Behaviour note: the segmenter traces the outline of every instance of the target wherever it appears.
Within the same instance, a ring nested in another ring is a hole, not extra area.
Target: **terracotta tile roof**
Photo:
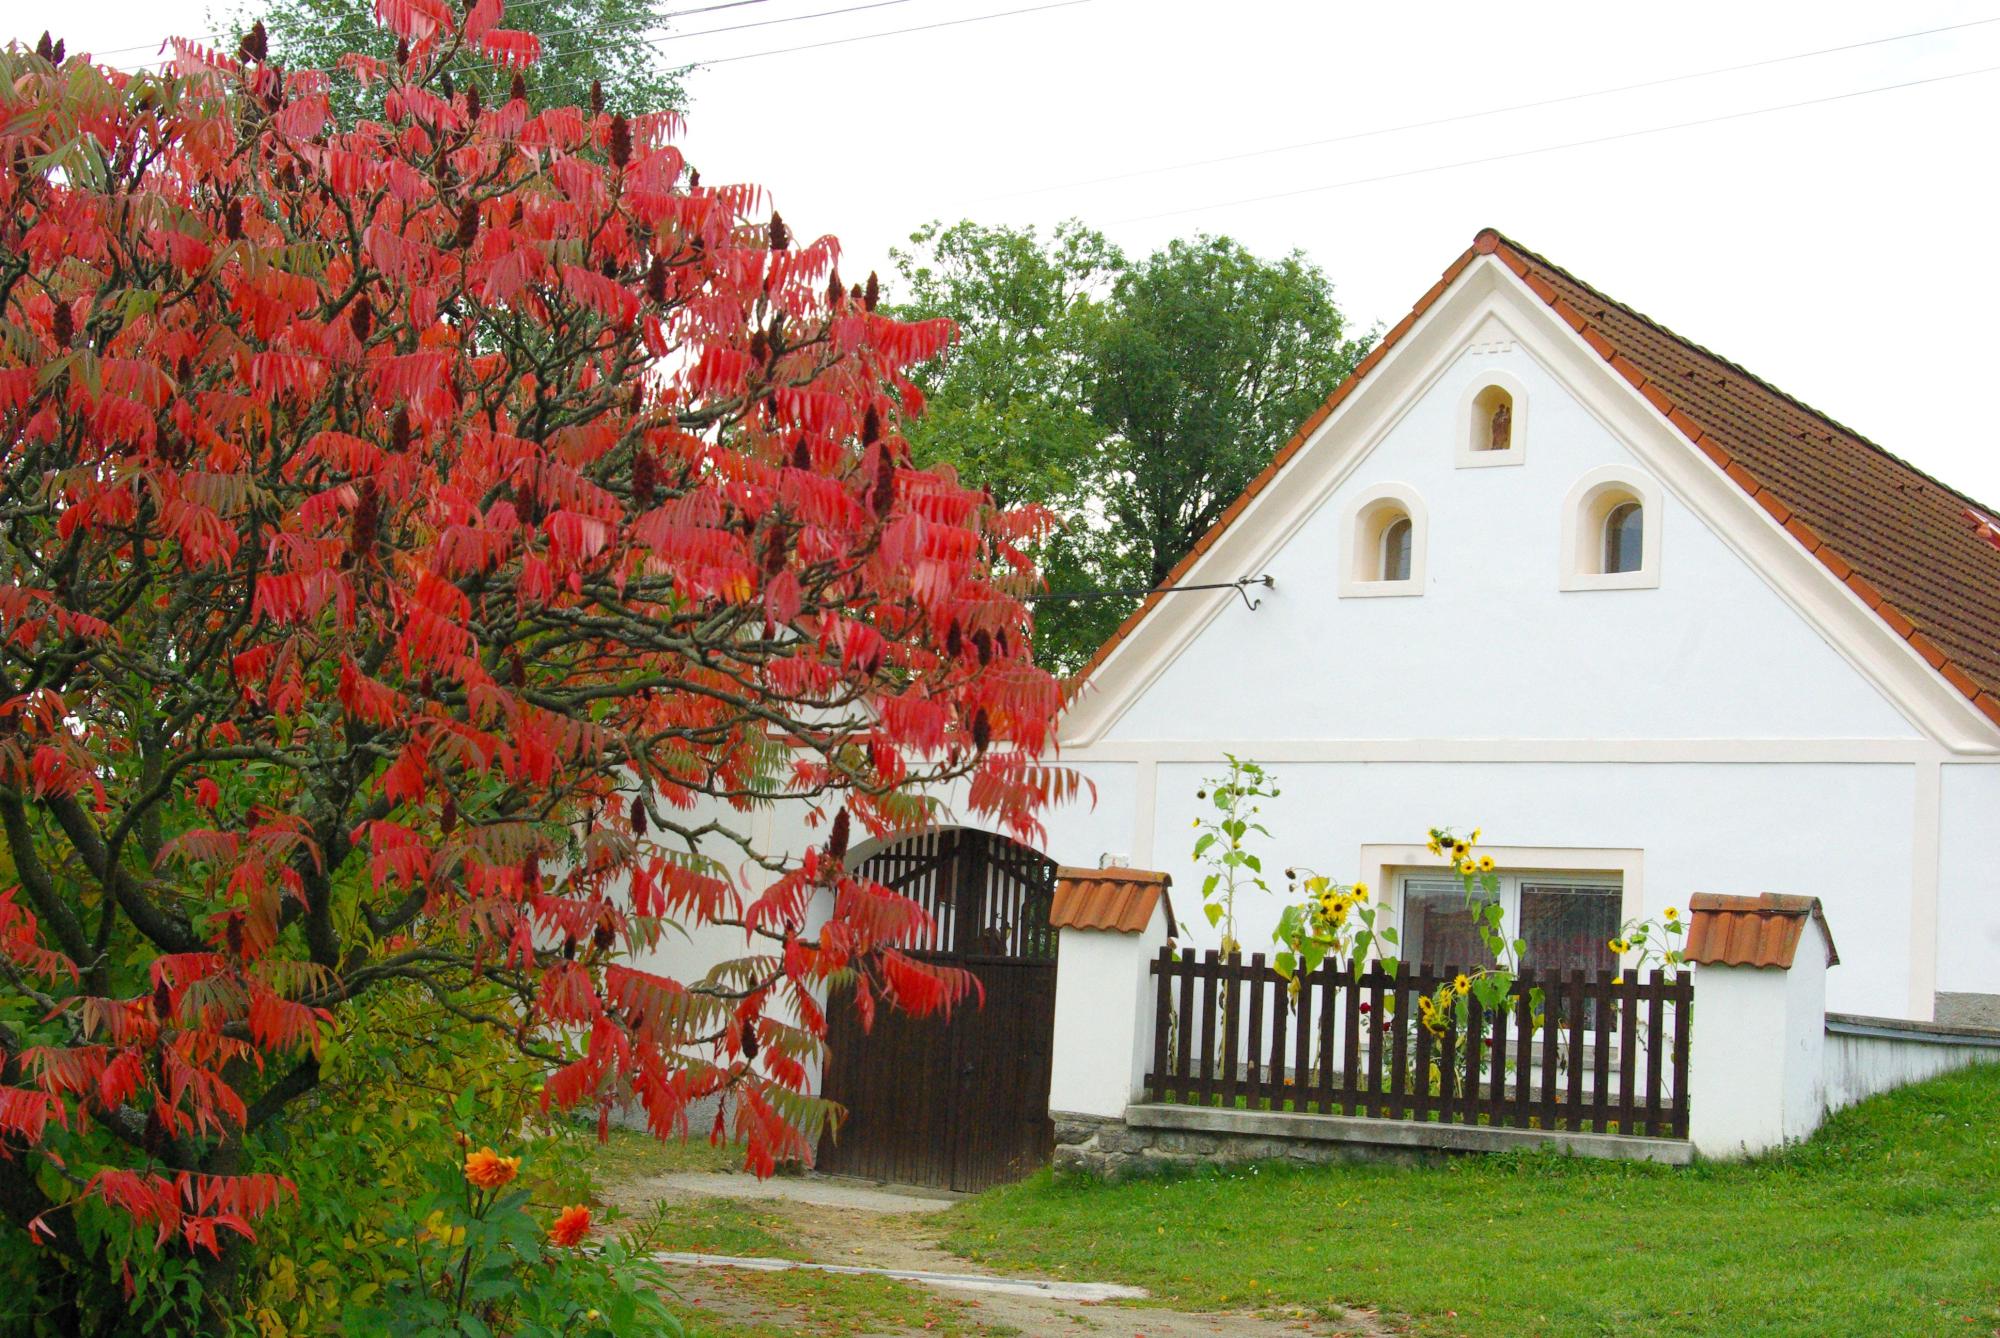
[[[1839,959],[1818,898],[1767,893],[1755,897],[1697,893],[1691,898],[1689,931],[1683,950],[1686,961],[1698,964],[1791,968],[1808,919],[1816,921],[1826,942],[1827,965],[1835,965]]]
[[[1175,930],[1168,890],[1172,881],[1167,873],[1123,868],[1088,869],[1064,867],[1058,869],[1050,920],[1052,927],[1106,930],[1138,934],[1148,926],[1157,907],[1164,903],[1170,938]]]
[[[1286,465],[1310,435],[1477,256],[1491,253],[1506,264],[1646,399],[1975,706],[2000,725],[2000,528],[1996,514],[1740,368],[1604,295],[1541,257],[1488,228],[1308,420],[1161,584],[1171,587]],[[1157,590],[1106,640],[1079,676],[1079,684],[1148,614],[1161,598]]]

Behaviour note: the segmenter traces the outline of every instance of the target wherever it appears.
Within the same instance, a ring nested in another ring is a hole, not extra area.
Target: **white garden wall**
[[[1827,1110],[1839,1110],[1870,1096],[1977,1064],[2000,1064],[2000,1035],[1936,1029],[1887,1027],[1875,1019],[1829,1016],[1825,1028],[1823,1088]]]

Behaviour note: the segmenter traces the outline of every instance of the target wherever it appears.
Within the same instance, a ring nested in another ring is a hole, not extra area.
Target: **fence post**
[[[1127,1105],[1141,1098],[1144,1076],[1154,1056],[1158,985],[1147,969],[1171,936],[1170,878],[1164,873],[1119,868],[1091,869],[1061,868],[1058,872],[1050,923],[1059,933],[1050,1098],[1050,1112],[1060,1125],[1065,1114],[1119,1120]]]
[[[1839,961],[1818,898],[1767,894],[1757,897],[1696,894],[1690,902],[1691,920],[1684,956],[1695,965],[1693,1018],[1676,1018],[1676,1027],[1692,1026],[1689,1055],[1689,1135],[1699,1154],[1716,1159],[1753,1155],[1811,1135],[1824,1110],[1825,971]]]

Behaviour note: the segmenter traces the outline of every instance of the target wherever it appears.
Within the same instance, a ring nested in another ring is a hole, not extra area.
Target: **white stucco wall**
[[[1761,1153],[1810,1136],[1826,1112],[1825,1011],[1826,947],[1816,923],[1807,921],[1791,968],[1707,965],[1696,968],[1694,980],[1696,1003],[1689,1058],[1690,1138],[1704,1157],[1727,1158]]]
[[[1434,384],[1263,568],[1278,581],[1255,613],[1232,602],[1107,733],[1106,740],[1503,738],[1576,739],[1915,738],[1913,727],[1678,500],[1666,496],[1658,589],[1563,592],[1558,577],[1562,504],[1579,475],[1606,464],[1637,465],[1633,455],[1521,349],[1504,354],[1466,354]],[[1411,485],[1429,512],[1426,590],[1416,598],[1342,598],[1338,592],[1349,512],[1357,496],[1387,481]],[[1458,469],[1453,451],[1464,392],[1491,368],[1503,368],[1525,385],[1533,404],[1524,465]]]
[[[1939,942],[1937,988],[1941,991],[1970,994],[2000,994],[2000,765],[1948,764],[1940,767]]]
[[[1121,1118],[1128,1103],[1140,1099],[1153,1031],[1156,991],[1150,987],[1149,965],[1168,938],[1165,911],[1157,910],[1143,933],[1128,933],[1067,928],[1060,931],[1049,1105],[1052,1111]]]
[[[1823,1055],[1825,1100],[1828,1111],[1838,1110],[1874,1095],[1976,1064],[2000,1064],[2000,1037],[1986,1045],[1964,1044],[1954,1039],[1938,1040],[1917,1036],[1861,1035],[1850,1029],[1836,1029],[1829,1023]]]

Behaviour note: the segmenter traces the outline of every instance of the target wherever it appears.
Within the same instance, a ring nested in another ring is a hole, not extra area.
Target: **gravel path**
[[[956,1198],[823,1177],[780,1177],[760,1182],[748,1176],[688,1173],[629,1182],[614,1195],[627,1210],[644,1210],[659,1202],[703,1195],[763,1201],[782,1220],[785,1236],[812,1262],[943,1278],[909,1278],[908,1285],[931,1287],[952,1297],[968,1324],[985,1326],[999,1334],[1088,1335],[1092,1338],[1300,1338],[1301,1334],[1371,1338],[1398,1332],[1369,1312],[1349,1311],[1333,1322],[1304,1311],[1183,1312],[1140,1301],[1083,1300],[1035,1289],[1035,1295],[977,1286],[977,1280],[1003,1277],[947,1252],[938,1243],[941,1232],[931,1215],[951,1206]],[[668,1260],[682,1296],[712,1313],[784,1329],[785,1316],[746,1309],[741,1296],[716,1283],[717,1260]]]

